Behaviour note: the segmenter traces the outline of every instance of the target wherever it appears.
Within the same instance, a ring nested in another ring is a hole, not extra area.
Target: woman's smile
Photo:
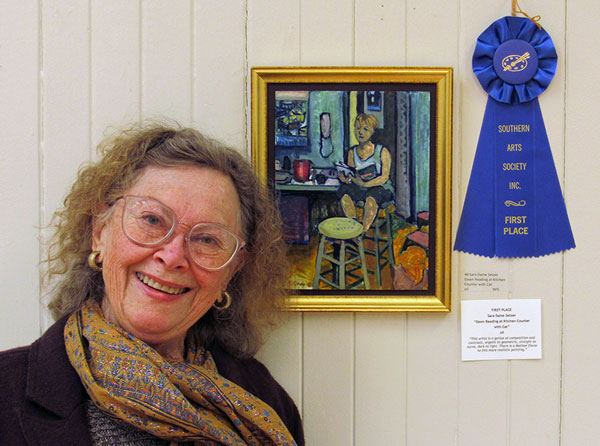
[[[181,287],[170,285],[168,285],[160,280],[149,276],[140,272],[135,273],[138,280],[146,285],[151,288],[171,295],[179,295],[190,291],[190,288],[186,287]]]

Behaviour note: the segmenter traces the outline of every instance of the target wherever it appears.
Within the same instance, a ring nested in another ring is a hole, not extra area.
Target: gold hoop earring
[[[219,311],[225,310],[231,306],[232,300],[231,295],[226,291],[224,291],[223,294],[220,299],[217,300],[213,305],[214,308]],[[221,305],[217,305],[217,303],[221,303],[223,301],[223,297],[225,297],[225,304]]]
[[[88,257],[88,264],[92,270],[97,271],[102,271],[102,264],[97,263],[96,259],[100,253],[100,251],[92,251]]]

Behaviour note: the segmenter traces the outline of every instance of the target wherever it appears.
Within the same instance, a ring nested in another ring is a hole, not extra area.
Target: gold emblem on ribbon
[[[528,64],[527,59],[531,58],[530,57],[530,52],[526,52],[522,55],[509,55],[503,58],[502,61],[503,71],[518,72],[522,71],[526,68]]]

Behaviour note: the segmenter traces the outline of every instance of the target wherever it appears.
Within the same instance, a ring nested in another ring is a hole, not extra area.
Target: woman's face
[[[148,167],[125,195],[147,196],[162,202],[175,212],[178,223],[174,234],[168,240],[157,246],[145,247],[132,242],[123,232],[121,222],[124,200],[118,200],[110,217],[103,224],[94,219],[93,232],[93,249],[100,251],[99,261],[102,262],[105,291],[102,307],[105,316],[142,340],[154,346],[182,345],[187,330],[207,312],[224,291],[229,280],[241,265],[240,252],[223,270],[213,271],[205,270],[193,263],[185,247],[185,237],[191,227],[200,222],[217,223],[241,237],[242,231],[239,199],[232,181],[228,176],[211,168],[192,166],[170,167]],[[174,293],[156,289],[161,286],[170,288]],[[154,280],[153,286],[147,285],[148,279]]]
[[[374,132],[374,130],[367,121],[359,120],[355,120],[355,136],[358,142],[362,144],[363,143],[368,142],[371,138]]]

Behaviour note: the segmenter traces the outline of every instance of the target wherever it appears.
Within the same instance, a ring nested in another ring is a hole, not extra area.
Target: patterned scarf
[[[163,439],[174,441],[194,441],[204,444],[227,445],[296,445],[291,435],[275,411],[265,403],[234,383],[219,375],[212,357],[208,351],[189,344],[186,362],[168,363],[151,347],[114,324],[105,320],[98,305],[89,301],[68,319],[64,333],[67,352],[71,363],[76,370],[94,403],[102,410],[112,416]]]

